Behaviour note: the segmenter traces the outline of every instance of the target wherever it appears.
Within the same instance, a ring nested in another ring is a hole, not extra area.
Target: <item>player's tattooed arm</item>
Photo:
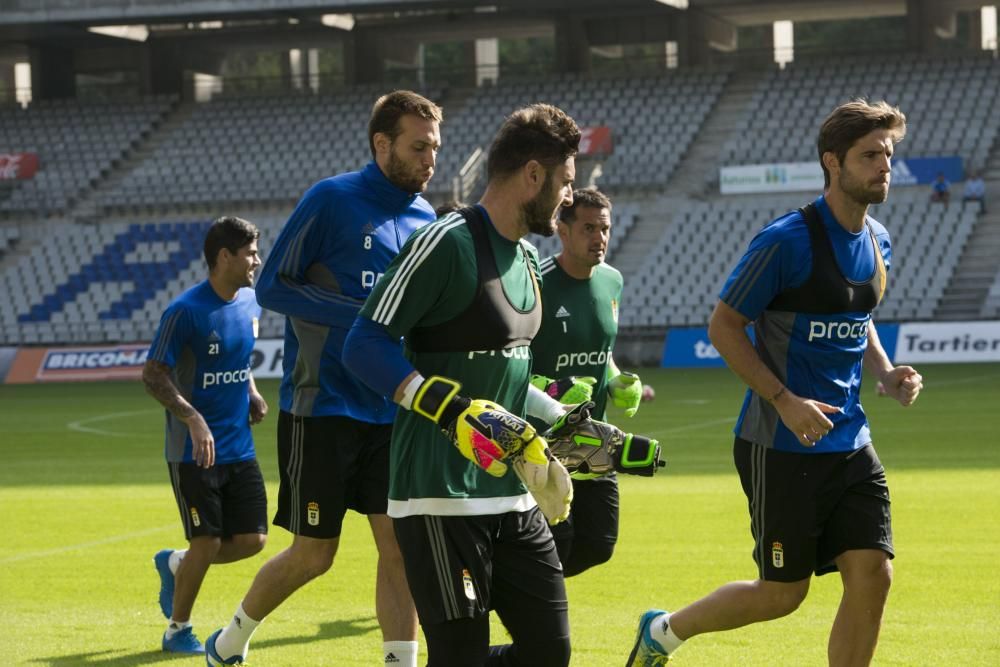
[[[171,379],[172,371],[171,367],[159,361],[147,360],[144,366],[142,376],[146,391],[175,416],[185,422],[198,412],[183,396]]]
[[[161,362],[147,359],[144,366],[142,375],[143,383],[147,392],[176,417],[188,426],[193,446],[192,454],[197,464],[206,468],[214,465],[214,439],[202,415],[183,397],[171,378],[171,367]]]

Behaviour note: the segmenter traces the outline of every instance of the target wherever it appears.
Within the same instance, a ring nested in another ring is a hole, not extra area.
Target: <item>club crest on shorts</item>
[[[312,526],[318,526],[320,515],[319,504],[315,502],[309,502],[306,507],[307,519],[307,523]]]
[[[192,506],[190,509],[190,513],[192,520],[193,526],[197,527],[201,525],[200,518],[197,508]]]
[[[783,545],[779,542],[773,542],[772,547],[772,563],[775,568],[783,568],[784,564]]]
[[[475,600],[476,596],[471,575],[467,569],[463,569],[463,584],[466,597],[470,600]]]

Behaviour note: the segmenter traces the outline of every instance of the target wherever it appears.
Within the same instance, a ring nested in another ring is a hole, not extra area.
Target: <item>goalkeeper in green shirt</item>
[[[343,357],[347,368],[381,394],[390,395],[400,406],[392,433],[388,511],[403,556],[408,582],[428,646],[428,665],[566,667],[570,657],[568,609],[562,570],[549,527],[567,516],[573,488],[567,472],[524,417],[529,413],[551,424],[564,414],[564,406],[530,384],[531,341],[538,329],[542,310],[536,250],[521,238],[530,232],[552,235],[558,209],[570,205],[580,131],[573,120],[554,106],[538,104],[514,111],[503,123],[490,149],[487,163],[488,185],[479,204],[456,211],[415,232],[375,286],[345,342]],[[512,644],[489,646],[489,612],[494,609],[512,636]]]
[[[573,206],[561,209],[557,229],[562,245],[561,253],[541,261],[543,314],[542,325],[531,346],[533,357],[533,384],[564,403],[594,402],[591,417],[603,421],[608,397],[632,417],[640,403],[642,385],[637,375],[619,372],[611,356],[618,330],[618,311],[623,284],[620,272],[604,262],[611,230],[611,203],[607,196],[593,188],[575,190]],[[575,473],[573,479],[574,495],[570,518],[552,528],[565,576],[573,576],[610,559],[617,541],[619,517],[619,493],[616,473],[602,475]]]

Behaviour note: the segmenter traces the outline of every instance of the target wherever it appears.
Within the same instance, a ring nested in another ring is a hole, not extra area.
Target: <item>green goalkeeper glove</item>
[[[625,433],[612,424],[585,418],[556,424],[543,435],[551,449],[553,456],[560,460],[575,478],[588,479],[609,474],[613,471],[644,476],[652,476],[665,464],[660,458],[661,449],[658,441],[644,436]]]
[[[571,376],[563,378],[557,380],[540,375],[532,375],[531,384],[554,399],[565,404],[577,404],[592,400],[593,387],[596,383],[596,378],[587,376]]]
[[[614,404],[618,407],[624,409],[627,417],[633,417],[637,411],[641,401],[643,385],[638,375],[630,372],[622,372],[608,380],[608,392]]]
[[[531,424],[494,403],[481,399],[471,399],[458,395],[461,384],[453,380],[439,376],[431,376],[420,385],[413,400],[412,410],[436,423],[457,448],[462,455],[494,477],[502,477],[507,471],[508,467],[504,460],[540,438]]]

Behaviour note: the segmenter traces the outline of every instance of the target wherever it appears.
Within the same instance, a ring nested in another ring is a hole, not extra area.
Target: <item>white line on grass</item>
[[[130,533],[113,536],[98,540],[44,550],[20,554],[0,559],[0,564],[4,564],[27,560],[34,560],[50,556],[54,556],[73,551],[83,550],[98,546],[125,541],[176,528],[175,523]]]
[[[148,435],[144,433],[116,432],[98,428],[94,428],[85,425],[119,418],[160,412],[160,410],[154,409],[147,409],[145,410],[109,413],[67,423],[66,426],[71,430],[98,435],[116,437],[134,437]]]

